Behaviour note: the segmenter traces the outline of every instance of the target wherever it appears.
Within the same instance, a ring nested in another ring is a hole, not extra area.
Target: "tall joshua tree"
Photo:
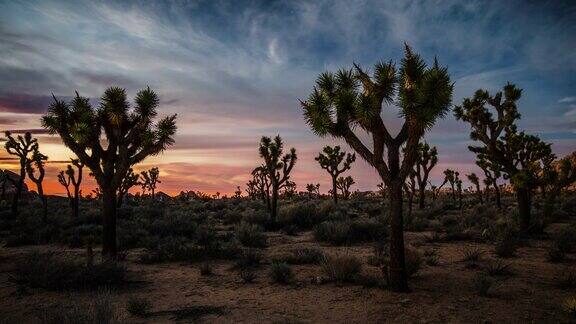
[[[340,177],[337,179],[336,188],[339,189],[344,199],[348,199],[350,196],[350,190],[351,186],[355,183],[352,177],[350,176],[346,176],[348,177]]]
[[[550,145],[545,143],[535,136],[526,134],[517,130],[516,122],[520,117],[517,107],[517,102],[521,96],[522,90],[509,83],[504,87],[503,92],[499,92],[492,96],[485,90],[477,90],[473,98],[465,98],[461,105],[455,107],[454,111],[456,118],[470,124],[471,128],[470,139],[479,142],[479,146],[468,146],[469,150],[475,153],[478,157],[492,162],[499,167],[505,178],[509,179],[516,192],[516,196],[519,208],[520,220],[520,228],[523,233],[527,233],[531,220],[531,196],[536,184],[536,176],[534,170],[534,166],[541,163],[543,159],[551,154]],[[495,114],[491,113],[491,107]]]
[[[471,174],[466,175],[467,179],[475,186],[477,195],[478,195],[478,199],[481,204],[483,203],[483,199],[482,192],[480,186],[480,181],[478,177],[475,173],[471,173]]]
[[[501,197],[500,188],[497,181],[501,176],[499,169],[494,163],[487,160],[481,157],[477,157],[476,164],[484,171],[485,177],[483,181],[487,189],[485,195],[487,196],[489,193],[489,188],[491,187],[494,189],[496,204],[499,209],[502,207],[501,202]],[[489,197],[486,197],[487,202]]]
[[[115,257],[117,252],[116,231],[116,218],[117,192],[132,165],[139,163],[149,156],[158,154],[174,143],[173,137],[176,131],[176,115],[169,116],[154,124],[159,102],[158,96],[149,88],[139,91],[135,98],[135,106],[131,109],[124,89],[112,86],[104,92],[98,108],[93,108],[88,98],[82,97],[77,93],[73,100],[68,103],[54,97],[54,101],[49,108],[48,112],[42,119],[43,126],[53,134],[58,134],[65,145],[75,153],[80,161],[88,167],[94,176],[102,194],[103,244],[102,251],[103,255]]]
[[[341,70],[336,73],[325,72],[320,75],[312,92],[306,101],[301,102],[305,119],[315,133],[320,136],[330,135],[338,138],[342,138],[365,160],[376,169],[388,190],[391,229],[389,279],[391,287],[398,291],[408,291],[403,232],[402,199],[402,188],[405,180],[411,171],[417,158],[417,146],[424,133],[434,125],[435,121],[445,115],[451,103],[453,88],[447,69],[439,66],[436,60],[431,67],[427,66],[420,56],[405,45],[404,57],[398,70],[392,62],[375,64],[372,76],[355,64],[353,70]],[[398,103],[404,123],[396,137],[391,135],[381,116],[384,103],[388,105],[394,102]],[[372,135],[372,149],[368,148],[353,130],[357,126]],[[405,146],[404,155],[400,155],[401,146]]]
[[[292,147],[289,153],[283,155],[283,142],[279,135],[272,140],[270,137],[263,136],[260,141],[259,152],[264,161],[262,167],[270,183],[271,196],[270,201],[271,222],[275,222],[278,210],[278,191],[284,184],[289,179],[289,175],[297,159],[296,150]]]
[[[83,174],[83,170],[84,164],[77,159],[71,159],[71,164],[67,165],[67,171],[61,171],[58,175],[58,179],[59,183],[65,187],[67,192],[67,196],[69,199],[73,217],[75,219],[77,219],[79,215],[79,201],[81,193],[80,186],[82,182]],[[73,188],[73,194],[71,193],[70,188],[71,184]],[[74,170],[74,166],[78,170],[76,171]]]
[[[332,194],[334,203],[337,204],[338,197],[337,190],[337,184],[338,176],[347,170],[351,169],[351,164],[355,161],[356,157],[355,154],[352,154],[341,151],[340,146],[330,147],[332,146],[325,146],[322,151],[315,159],[320,165],[324,169],[330,174],[332,181]],[[341,167],[339,165],[344,162]]]
[[[26,167],[26,171],[31,181],[36,185],[38,194],[42,202],[43,212],[43,220],[44,224],[47,224],[47,216],[48,212],[47,205],[47,198],[44,193],[43,188],[43,181],[45,176],[45,172],[44,165],[48,157],[39,152],[38,144],[33,149],[32,157],[27,160]],[[36,170],[39,173],[36,176]]]
[[[415,174],[418,185],[419,195],[419,208],[423,209],[425,205],[425,192],[426,186],[428,182],[429,175],[431,171],[438,162],[438,155],[436,146],[431,148],[427,143],[418,143],[417,158],[415,166]]]
[[[134,173],[133,169],[131,168],[130,167],[120,186],[118,189],[117,203],[117,207],[120,208],[122,205],[124,198],[130,189],[135,186],[141,184],[139,180],[140,180],[140,175]]]
[[[142,171],[140,174],[142,178],[143,181],[140,183],[144,193],[147,189],[147,191],[151,192],[151,196],[153,200],[155,197],[155,190],[157,186],[157,184],[162,182],[159,179],[159,171],[158,167],[154,167],[147,171]]]
[[[37,139],[33,138],[31,132],[26,132],[24,136],[18,135],[15,139],[8,130],[5,133],[7,140],[5,144],[5,148],[8,154],[16,156],[19,160],[20,166],[20,177],[16,183],[16,192],[12,199],[11,211],[12,217],[16,217],[18,214],[18,204],[23,188],[26,175],[26,166],[29,159],[28,156],[35,151],[38,147]]]

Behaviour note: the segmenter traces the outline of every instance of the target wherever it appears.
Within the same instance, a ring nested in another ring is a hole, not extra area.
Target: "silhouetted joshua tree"
[[[471,183],[475,186],[477,195],[478,196],[478,200],[482,205],[483,201],[482,190],[481,191],[480,185],[480,181],[478,177],[475,173],[473,173],[466,175],[466,176]]]
[[[485,90],[477,90],[473,98],[464,99],[461,106],[456,106],[454,110],[456,118],[469,123],[472,129],[470,135],[472,140],[480,142],[481,146],[468,146],[469,150],[475,153],[478,157],[492,162],[499,167],[505,178],[509,179],[516,192],[520,218],[520,228],[523,233],[528,233],[531,221],[531,196],[536,184],[536,177],[533,169],[536,164],[541,164],[542,160],[551,154],[550,145],[543,142],[538,137],[517,131],[516,120],[520,118],[516,103],[520,99],[522,90],[509,83],[503,88],[503,93],[499,92],[492,96]],[[495,115],[490,111],[489,107],[493,108]]]
[[[124,178],[121,185],[118,189],[117,203],[117,207],[119,208],[123,205],[123,200],[125,196],[131,188],[137,185],[141,185],[140,181],[140,175],[134,173],[133,169],[129,168],[128,172]]]
[[[28,156],[38,148],[38,144],[37,139],[33,138],[31,132],[26,132],[23,136],[19,135],[15,139],[8,130],[5,133],[7,140],[5,144],[5,148],[8,154],[16,156],[19,160],[20,164],[20,177],[16,183],[16,192],[12,198],[11,213],[12,217],[17,217],[18,213],[18,204],[23,188],[26,175],[26,167],[28,160]]]
[[[259,197],[262,199],[266,206],[268,211],[271,212],[270,192],[271,186],[270,178],[268,177],[266,168],[262,164],[262,166],[255,168],[252,172],[253,179],[251,183],[249,181],[249,184],[254,186]]]
[[[64,144],[74,152],[80,161],[90,169],[102,193],[103,244],[102,255],[115,257],[117,253],[116,232],[117,191],[132,166],[139,163],[149,156],[158,154],[174,143],[173,137],[176,131],[176,114],[160,120],[155,126],[153,121],[156,116],[159,103],[158,96],[149,88],[139,91],[135,98],[135,107],[131,109],[124,89],[112,87],[107,89],[101,98],[101,102],[99,108],[93,108],[87,97],[81,97],[78,93],[69,104],[54,97],[54,102],[50,107],[48,112],[42,119],[43,126],[53,134],[59,134]]]
[[[1,189],[0,196],[0,201],[2,201],[4,200],[6,196],[7,184],[12,180],[9,175],[8,170],[4,170],[0,169],[0,191]],[[15,184],[15,183],[16,182],[12,183]]]
[[[311,198],[315,195],[319,196],[320,194],[319,189],[320,185],[319,183],[317,184],[310,183],[306,185],[306,189],[309,195],[309,198]]]
[[[242,191],[240,187],[241,186],[237,186],[236,191],[234,193],[234,198],[236,199],[240,199],[242,195]]]
[[[552,153],[549,157],[545,158],[542,167],[539,180],[540,186],[544,200],[544,214],[545,220],[549,220],[552,217],[553,209],[556,199],[560,196],[562,190],[576,182],[576,164],[567,157],[559,160],[555,160],[555,156]]]
[[[155,190],[157,186],[157,184],[162,182],[159,179],[159,171],[158,167],[154,167],[147,171],[142,171],[140,174],[142,178],[142,182],[140,182],[141,186],[142,186],[143,194],[143,196],[147,190],[151,193],[151,198],[155,200]]]
[[[342,195],[344,199],[348,199],[350,196],[350,190],[351,186],[355,183],[352,177],[350,176],[346,176],[348,177],[339,177],[337,180],[336,186]]]
[[[82,182],[83,176],[83,170],[84,164],[77,159],[71,159],[71,164],[67,165],[66,171],[61,171],[58,175],[58,179],[59,183],[65,187],[72,211],[73,218],[77,219],[79,215],[79,200],[81,195],[80,186]],[[72,185],[74,190],[73,195],[70,191],[70,185]],[[77,172],[72,168],[76,166]]]
[[[462,197],[463,199],[462,190],[462,184],[463,184],[462,180],[457,177],[455,180],[457,193],[458,193],[458,198],[459,206],[458,204],[460,211],[462,208]],[[458,172],[456,172],[456,175],[458,175]]]
[[[445,175],[444,181],[440,187],[439,186],[439,190],[445,183],[449,183],[451,187],[451,193],[452,201],[456,202],[456,193],[455,186],[457,182],[459,179],[459,172],[450,169],[446,169],[444,172],[444,177]]]
[[[496,204],[499,210],[502,208],[501,201],[501,197],[500,188],[497,181],[501,176],[499,169],[494,163],[489,161],[484,158],[477,156],[476,164],[482,169],[485,175],[483,182],[485,185],[486,190],[485,191],[486,199],[488,202],[488,197],[490,190],[490,186],[494,189]]]
[[[26,167],[26,171],[31,181],[36,185],[38,194],[41,200],[43,209],[43,223],[47,224],[48,207],[47,206],[47,198],[44,193],[42,182],[43,182],[45,176],[45,172],[44,165],[48,157],[39,152],[39,148],[37,144],[33,149],[32,157],[27,160]],[[36,170],[39,173],[36,176]]]
[[[327,72],[320,75],[312,92],[306,101],[301,101],[305,119],[315,133],[320,136],[330,135],[338,138],[342,138],[365,160],[376,169],[386,186],[388,191],[390,214],[390,246],[389,283],[392,289],[398,291],[408,291],[403,232],[402,199],[402,187],[416,160],[418,143],[426,131],[432,127],[437,119],[445,115],[451,103],[453,87],[446,68],[440,67],[437,61],[429,68],[418,54],[414,53],[409,47],[405,45],[405,53],[398,72],[392,62],[375,64],[372,76],[355,64],[354,70],[340,70],[335,74]],[[390,104],[398,102],[404,122],[396,137],[392,137],[381,116],[383,104]],[[357,127],[371,134],[372,151],[365,145],[353,130]],[[401,160],[400,148],[404,146],[405,150]]]
[[[324,146],[323,151],[314,159],[320,164],[321,168],[325,169],[330,175],[332,180],[332,194],[334,203],[337,204],[338,197],[337,190],[337,182],[338,176],[347,170],[351,169],[351,164],[354,162],[356,157],[355,154],[350,154],[340,150],[340,146],[330,147],[332,146]],[[341,167],[339,167],[342,162],[344,162]]]
[[[419,195],[419,208],[423,209],[425,205],[425,194],[426,186],[428,182],[429,175],[431,171],[438,162],[438,157],[437,148],[435,147],[430,148],[430,146],[426,143],[418,143],[417,158],[415,166],[415,174],[418,185]]]
[[[289,178],[289,175],[297,159],[296,150],[292,147],[289,153],[283,155],[283,143],[281,138],[277,135],[273,140],[270,138],[265,136],[261,138],[259,149],[260,156],[264,159],[264,163],[262,166],[265,177],[267,177],[270,185],[270,205],[271,221],[275,223],[278,210],[278,191]]]

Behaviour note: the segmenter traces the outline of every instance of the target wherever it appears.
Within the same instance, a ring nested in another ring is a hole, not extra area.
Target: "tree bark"
[[[108,257],[115,258],[117,254],[116,229],[116,191],[108,189],[102,189],[102,208],[103,228],[103,232],[102,255]]]
[[[402,183],[395,181],[388,186],[389,201],[390,207],[390,254],[389,277],[389,285],[392,290],[400,292],[405,292],[409,290],[408,286],[407,273],[405,263],[405,252],[403,232],[402,198]]]
[[[520,225],[520,229],[522,234],[526,234],[529,230],[531,217],[531,206],[530,191],[524,188],[517,188],[516,193],[519,211]]]
[[[476,185],[477,192],[480,203],[481,204],[483,204],[483,199],[482,192],[479,185]]]
[[[419,209],[424,209],[425,205],[425,185],[419,184]]]
[[[495,190],[496,202],[498,209],[500,209],[502,208],[501,201],[501,195],[499,186],[495,183],[494,184]]]
[[[16,218],[18,215],[18,204],[22,191],[26,174],[25,167],[21,164],[20,178],[17,183],[15,196],[13,196],[11,208],[11,213],[13,218]]]
[[[271,215],[271,220],[273,224],[274,222],[275,224],[277,215],[278,209],[278,202],[277,204],[278,198],[278,186],[273,185],[272,189],[271,206],[271,211],[270,209]]]

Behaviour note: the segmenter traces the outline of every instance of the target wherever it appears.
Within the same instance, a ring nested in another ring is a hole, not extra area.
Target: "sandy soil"
[[[173,313],[165,312],[187,307],[210,306],[222,307],[220,312],[200,317],[197,321],[209,323],[383,323],[561,323],[573,321],[561,308],[562,302],[576,292],[558,289],[556,277],[567,267],[575,268],[574,256],[567,262],[556,264],[546,262],[546,248],[551,241],[529,241],[527,245],[519,249],[517,256],[505,261],[512,264],[513,276],[499,278],[493,293],[487,297],[479,297],[472,288],[472,277],[495,258],[492,245],[463,242],[447,243],[426,243],[426,233],[406,233],[407,241],[419,249],[434,249],[438,253],[440,264],[436,266],[425,266],[410,283],[412,292],[405,294],[394,293],[378,287],[368,288],[351,284],[318,283],[317,277],[322,275],[317,265],[293,266],[297,281],[290,285],[273,284],[268,277],[268,264],[271,256],[299,247],[320,247],[327,253],[350,253],[359,256],[364,262],[374,251],[370,244],[347,247],[323,246],[314,241],[310,231],[295,237],[275,233],[269,234],[269,247],[263,250],[265,257],[264,265],[257,270],[257,280],[251,284],[243,283],[235,271],[230,270],[232,262],[215,262],[213,276],[201,276],[197,264],[174,263],[153,265],[144,265],[134,262],[140,251],[131,251],[128,257],[128,264],[132,276],[144,282],[112,292],[124,322],[141,323],[167,323],[176,321]],[[10,281],[10,273],[15,260],[27,251],[39,249],[83,255],[85,251],[53,246],[4,248],[0,256],[0,316],[7,322],[29,323],[35,321],[35,312],[41,307],[50,307],[68,300],[89,299],[91,294],[86,292],[58,293],[27,289],[23,291]],[[145,319],[139,319],[128,314],[124,306],[131,296],[146,297],[152,301],[154,315]],[[479,268],[469,270],[461,260],[464,245],[473,245],[485,251]],[[362,273],[380,275],[380,269],[364,263]],[[190,318],[179,321],[191,322]]]

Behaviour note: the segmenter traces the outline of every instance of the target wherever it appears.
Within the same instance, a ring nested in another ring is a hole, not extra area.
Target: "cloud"
[[[40,114],[46,112],[50,104],[53,100],[52,97],[44,95],[16,94],[0,94],[0,112],[6,112],[29,113]]]
[[[564,97],[558,100],[559,103],[568,103],[576,101],[576,97],[572,96],[570,97]]]

